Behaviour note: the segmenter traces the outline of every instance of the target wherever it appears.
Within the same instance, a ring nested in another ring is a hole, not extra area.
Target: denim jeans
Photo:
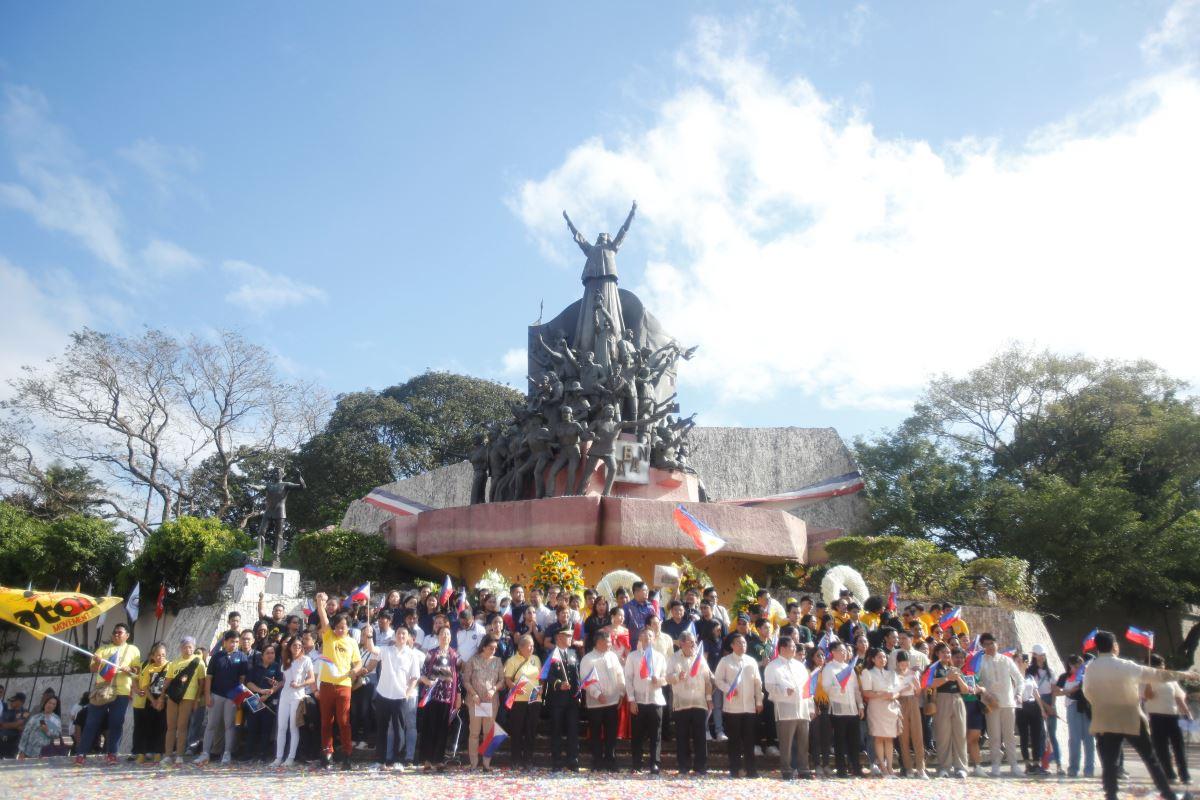
[[[1069,741],[1068,747],[1069,755],[1068,773],[1073,776],[1079,775],[1080,747],[1082,746],[1085,758],[1084,769],[1084,775],[1091,778],[1094,774],[1095,764],[1095,741],[1089,730],[1090,726],[1090,720],[1087,715],[1079,712],[1075,703],[1069,703],[1067,713]]]
[[[1057,737],[1057,729],[1058,717],[1054,715],[1044,719],[1045,730],[1052,750],[1053,762],[1059,770],[1062,766],[1062,762],[1059,743]],[[1049,694],[1043,694],[1041,697],[1044,703],[1052,709],[1056,709],[1055,698]],[[1042,754],[1038,754],[1039,761]]]
[[[102,706],[90,705],[87,712],[81,743],[76,752],[82,755],[90,754],[96,737],[103,726],[106,731],[105,750],[108,755],[117,755],[126,714],[131,698],[127,695],[117,695],[112,702]]]
[[[713,693],[713,700],[711,716],[715,731],[714,735],[719,737],[725,734],[724,728],[723,711],[723,706],[724,694],[720,689],[714,688]]]

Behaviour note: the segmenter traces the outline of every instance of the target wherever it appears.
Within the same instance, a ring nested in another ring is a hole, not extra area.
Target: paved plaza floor
[[[360,765],[348,772],[300,768],[282,773],[245,765],[166,768],[126,764],[105,768],[98,759],[83,767],[73,767],[67,758],[20,762],[0,761],[0,798],[35,800],[117,797],[162,800],[185,797],[219,800],[223,798],[278,800],[362,800],[366,798],[419,798],[423,800],[523,800],[527,798],[587,798],[593,800],[720,800],[737,797],[763,800],[778,797],[832,800],[964,800],[971,798],[1026,800],[1090,800],[1104,797],[1098,780],[1043,778],[1019,779],[934,779],[927,781],[896,779],[814,780],[785,783],[776,777],[732,780],[723,776],[693,778],[575,774],[515,773],[502,768],[488,773],[455,768],[443,774],[373,772]],[[1129,764],[1135,773],[1121,795],[1156,797],[1140,765]]]

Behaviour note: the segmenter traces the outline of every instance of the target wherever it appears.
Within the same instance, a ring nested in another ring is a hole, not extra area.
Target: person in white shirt
[[[300,637],[291,637],[285,644],[282,662],[284,669],[277,710],[276,760],[269,766],[276,768],[294,766],[300,735],[296,714],[297,707],[305,702],[305,690],[316,683],[315,673],[311,659],[305,654]],[[288,742],[288,734],[291,738],[286,762],[284,758],[285,746]]]
[[[842,642],[835,642],[830,648],[830,660],[822,672],[821,683],[830,702],[830,712],[833,725],[835,760],[838,777],[860,777],[859,759],[860,737],[859,721],[864,715],[858,678],[848,661],[848,650]],[[837,676],[848,668],[849,672],[843,684]]]
[[[894,664],[894,671],[897,676],[899,687],[900,719],[900,731],[898,742],[902,765],[907,775],[919,779],[927,779],[921,705],[923,694],[920,684],[924,669],[916,669],[908,651],[898,650],[889,655],[890,663]]]
[[[633,774],[641,771],[644,749],[649,745],[650,774],[659,774],[661,767],[661,736],[662,716],[665,700],[662,689],[666,684],[666,660],[653,646],[654,634],[647,628],[642,628],[638,636],[638,648],[627,657],[625,665],[625,685],[632,721],[631,754]]]
[[[712,675],[705,657],[699,650],[695,635],[689,630],[684,630],[677,639],[680,649],[671,655],[667,668],[667,678],[672,690],[672,709],[677,747],[677,764],[680,775],[685,775],[690,771],[702,776],[707,774],[706,721],[712,706],[713,686]]]
[[[417,686],[425,660],[423,655],[410,646],[409,630],[402,627],[395,631],[390,641],[378,642],[368,635],[364,644],[365,648],[380,665],[379,677],[375,695],[376,743],[376,758],[384,767],[402,771],[405,762],[413,763],[416,753],[416,720]],[[389,756],[388,746],[389,732],[394,740],[394,751],[399,757],[403,744],[404,758],[394,759]]]
[[[1145,711],[1148,715],[1151,741],[1165,774],[1170,781],[1180,780],[1184,785],[1190,784],[1190,777],[1180,724],[1180,718],[1191,720],[1192,715],[1186,701],[1186,694],[1177,681],[1168,681],[1163,683],[1143,685],[1142,691]],[[1166,664],[1162,656],[1155,654],[1150,657],[1150,666],[1157,669],[1165,669]],[[1172,750],[1175,758],[1174,768],[1171,759]]]
[[[543,631],[556,621],[556,609],[544,604],[541,589],[533,588],[530,593],[531,601],[528,608],[534,611],[535,616],[535,620],[539,628]],[[553,646],[552,643],[547,643],[547,647]]]
[[[1012,658],[998,653],[995,637],[988,631],[978,637],[984,653],[976,675],[977,684],[991,697],[985,701],[985,716],[988,736],[991,741],[991,777],[1000,777],[1001,750],[1007,758],[1014,776],[1025,774],[1019,759],[1016,734],[1016,712],[1024,681],[1024,677]]]
[[[452,645],[464,664],[468,662],[478,652],[481,642],[487,634],[486,627],[475,620],[472,611],[468,608],[459,614],[458,627],[454,634],[454,640]]]
[[[432,619],[432,633],[424,636],[415,645],[424,652],[428,653],[439,649],[440,645],[439,640],[439,636],[441,629],[447,627],[449,623],[446,616],[441,613],[436,613]]]
[[[860,678],[863,697],[867,706],[867,720],[869,733],[874,740],[875,762],[872,767],[872,775],[887,777],[893,776],[892,760],[893,742],[900,732],[900,706],[898,699],[901,687],[897,674],[887,668],[887,655],[882,649],[872,648],[867,655],[868,668],[864,670]]]
[[[719,604],[719,598],[716,588],[710,586],[704,590],[702,599],[711,602],[713,609],[713,615],[724,627],[726,631],[732,630],[732,624],[730,615],[727,609],[723,606]]]
[[[615,748],[617,737],[619,713],[619,704],[623,701],[626,691],[625,673],[619,658],[611,649],[610,636],[608,630],[599,630],[594,635],[593,650],[584,656],[580,664],[580,679],[583,686],[592,747],[593,772],[616,772]]]
[[[763,680],[765,688],[773,703],[780,754],[781,779],[790,780],[796,775],[808,775],[810,771],[808,759],[809,745],[809,723],[815,711],[813,700],[804,696],[809,679],[809,672],[802,659],[796,657],[796,644],[789,636],[782,636],[778,642],[778,657],[767,665]]]
[[[730,776],[737,777],[744,763],[746,776],[751,778],[758,777],[754,753],[757,717],[763,710],[764,694],[757,661],[746,653],[746,638],[738,632],[730,640],[731,653],[720,660],[714,675],[714,681],[724,695],[723,715],[725,732],[728,738],[728,752]]]

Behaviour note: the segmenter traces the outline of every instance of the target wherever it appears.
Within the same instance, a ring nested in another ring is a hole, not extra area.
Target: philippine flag
[[[112,682],[117,673],[117,668],[115,663],[106,660],[102,662],[97,672],[98,677],[105,682]]]
[[[963,670],[963,674],[968,676],[977,674],[978,670],[981,665],[984,652],[980,651],[973,651],[969,656]]]
[[[487,736],[482,741],[478,750],[479,754],[485,758],[491,758],[498,750],[503,743],[508,738],[508,734],[497,724],[494,722]]]
[[[595,667],[593,667],[585,677],[581,684],[581,689],[586,689],[593,685],[598,685],[599,682]]]
[[[438,599],[439,605],[445,606],[449,600],[453,593],[453,585],[448,574],[446,574]]]
[[[1052,762],[1053,754],[1053,749],[1048,737],[1047,739],[1044,751],[1041,757],[1041,766],[1042,770],[1047,770]]]
[[[961,620],[961,607],[956,607],[945,613],[939,620],[939,625],[944,631],[953,625],[955,621]]]
[[[681,531],[690,537],[697,548],[703,552],[704,556],[711,555],[725,547],[726,542],[704,523],[699,520],[685,509],[683,505],[679,503],[673,513],[674,518]]]
[[[419,708],[425,708],[430,701],[437,684],[435,682],[429,686],[420,699],[418,705]]]
[[[459,593],[456,608],[457,614],[462,614],[468,607],[466,587],[462,587]]]
[[[836,679],[843,690],[845,690],[850,678],[854,675],[854,669],[857,663],[857,655],[852,659],[843,670],[839,671],[836,675]]]
[[[1001,650],[1001,654],[1007,657],[1013,657],[1018,653],[1017,648],[1009,648],[1002,651]]]
[[[583,636],[583,627],[582,622],[576,622],[573,628],[573,637],[574,641],[582,641],[584,637]]]
[[[351,608],[355,603],[366,604],[370,602],[371,589],[371,585],[369,581],[354,589],[343,601],[342,608]]]
[[[640,677],[643,679],[648,679],[651,677],[653,668],[652,655],[652,648],[648,648],[643,651],[643,655],[640,666]]]
[[[240,706],[250,698],[255,696],[253,692],[247,688],[244,684],[239,683],[232,689],[228,691],[226,695],[228,699],[232,700],[235,704]]]
[[[928,667],[922,681],[922,688],[931,688],[935,675],[937,666],[939,662],[935,662]]]
[[[315,601],[311,598],[308,599],[307,598],[303,607],[303,611],[306,616],[310,616],[316,612],[316,606]]]
[[[697,652],[690,668],[690,677],[696,677],[700,670],[704,654],[703,644],[701,643],[697,648]]]
[[[739,669],[734,678],[725,696],[726,700],[731,700],[736,696],[742,673],[742,669]]]
[[[165,611],[165,606],[164,604],[166,593],[165,583],[160,585],[160,591],[158,594],[156,602],[155,613],[156,619],[161,619]]]
[[[802,694],[802,698],[805,699],[811,698],[815,695],[821,674],[819,670],[813,671],[803,688]]]
[[[1096,647],[1095,642],[1095,638],[1098,632],[1098,629],[1094,628],[1085,638],[1082,645],[1082,651],[1086,653]]]
[[[424,511],[432,510],[432,507],[418,502],[409,498],[380,489],[374,489],[362,501],[397,516],[413,516],[418,515]]]
[[[825,657],[828,658],[830,653],[831,645],[828,632],[825,632],[819,641],[817,646],[822,652]]]
[[[539,676],[539,680],[544,681],[549,680],[553,665],[559,658],[557,650],[555,650],[552,655],[548,658],[543,666]]]
[[[516,630],[512,614],[511,605],[505,607],[502,617],[503,622],[507,630],[511,632]]]
[[[270,573],[270,568],[269,568],[249,563],[243,566],[243,572],[248,575],[258,577],[266,580]]]
[[[1129,626],[1125,635],[1126,639],[1132,643],[1139,644],[1150,650],[1154,650],[1154,643],[1155,635],[1153,631],[1145,630],[1131,626]]]
[[[511,710],[519,694],[530,684],[526,677],[522,676],[510,691],[505,702],[505,707]]]
[[[890,584],[886,607],[889,612],[895,612],[898,605],[898,586],[895,580],[892,580]]]

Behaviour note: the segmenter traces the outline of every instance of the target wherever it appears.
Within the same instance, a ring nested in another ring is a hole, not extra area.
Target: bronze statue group
[[[609,600],[589,589],[584,595],[513,585],[505,596],[481,592],[472,608],[464,592],[392,591],[377,605],[316,595],[309,616],[286,615],[281,604],[246,628],[234,613],[210,654],[184,639],[174,660],[156,642],[146,661],[121,632],[101,655],[121,663],[123,671],[108,677],[116,696],[87,711],[75,763],[83,764],[103,733],[107,761],[116,763],[125,708],[135,702],[132,760],[164,766],[198,765],[249,760],[270,769],[323,768],[390,770],[504,769],[757,777],[772,771],[785,780],[870,777],[915,779],[1020,776],[1092,777],[1099,752],[1106,795],[1115,797],[1124,742],[1143,758],[1163,797],[1179,797],[1170,784],[1190,781],[1178,723],[1188,713],[1179,684],[1200,675],[1141,666],[1120,657],[1116,636],[1099,630],[1062,673],[1053,675],[1040,645],[1027,654],[1005,649],[988,631],[973,636],[958,610],[947,603],[888,610],[879,596],[860,605],[847,595],[830,604],[805,596],[776,599],[764,588],[750,606],[731,617],[714,588],[685,592],[664,605],[640,582]],[[1065,770],[1056,733],[1062,704],[1069,731]],[[664,764],[663,749],[674,746],[674,764]]]

